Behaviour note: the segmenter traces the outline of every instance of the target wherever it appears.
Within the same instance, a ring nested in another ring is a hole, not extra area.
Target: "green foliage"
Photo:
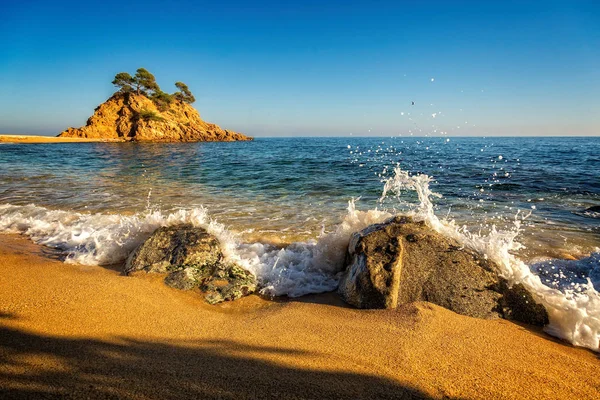
[[[135,86],[137,94],[143,94],[147,96],[151,94],[150,92],[159,92],[160,88],[156,82],[154,75],[150,73],[150,72],[143,68],[138,68],[134,77],[133,78],[133,85]]]
[[[176,82],[175,85],[180,91],[174,93],[175,98],[186,103],[191,104],[195,102],[195,98],[191,92],[186,84],[182,82]]]
[[[138,117],[141,119],[148,121],[152,120],[153,121],[157,121],[161,122],[166,120],[161,116],[152,110],[142,109],[139,113]]]
[[[159,89],[152,94],[151,98],[157,107],[161,112],[163,112],[168,110],[171,103],[173,102],[174,96],[162,91]]]
[[[125,72],[121,72],[117,74],[112,82],[112,84],[119,88],[119,91],[125,93],[133,91],[133,86],[134,80],[129,73]]]
[[[143,68],[138,68],[133,78],[128,72],[121,72],[117,74],[112,82],[112,84],[119,88],[119,91],[125,93],[134,92],[139,95],[143,95],[153,100],[158,109],[162,112],[168,110],[174,99],[190,104],[195,103],[195,98],[185,83],[176,81],[175,86],[180,90],[172,94],[169,94],[162,91],[157,83],[153,74]]]

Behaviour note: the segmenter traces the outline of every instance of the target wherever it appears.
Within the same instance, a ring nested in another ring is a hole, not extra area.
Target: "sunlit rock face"
[[[85,126],[78,128],[69,128],[61,133],[59,137],[70,137],[94,139],[121,139],[125,141],[161,141],[165,142],[210,141],[241,141],[252,140],[252,138],[236,132],[225,130],[214,124],[203,121],[195,108],[184,102],[175,100],[161,111],[152,100],[145,96],[132,93],[115,93],[114,95],[95,109],[94,113],[88,120]]]

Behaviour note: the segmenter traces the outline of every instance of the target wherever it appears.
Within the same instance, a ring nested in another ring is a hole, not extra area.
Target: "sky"
[[[144,67],[154,74],[163,91],[174,92],[176,80],[185,82],[197,98],[195,105],[204,119],[226,128],[256,136],[419,136],[600,135],[600,1],[400,1],[170,1],[59,1],[1,0],[0,5],[0,133],[56,135],[68,127],[82,127],[94,109],[116,90],[110,83],[116,73]]]

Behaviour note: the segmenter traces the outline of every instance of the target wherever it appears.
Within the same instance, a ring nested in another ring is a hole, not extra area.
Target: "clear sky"
[[[173,92],[175,80],[187,83],[198,101],[194,104],[205,120],[255,136],[420,135],[600,135],[600,1],[483,1],[265,1],[62,1],[0,0],[0,133],[56,134],[70,126],[82,126],[95,107],[117,90],[110,84],[116,72],[127,71],[133,74],[139,66],[151,70],[164,91]]]

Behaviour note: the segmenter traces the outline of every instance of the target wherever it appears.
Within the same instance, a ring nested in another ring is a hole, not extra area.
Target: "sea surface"
[[[582,346],[598,350],[600,331],[600,213],[587,210],[600,204],[600,137],[584,138],[486,138],[408,137],[367,138],[350,137],[344,138],[261,138],[251,142],[151,144],[119,143],[35,144],[0,144],[0,232],[23,233],[34,241],[61,250],[67,262],[102,265],[122,262],[128,253],[160,226],[186,222],[207,227],[222,240],[226,256],[257,273],[264,294],[296,296],[335,289],[350,233],[401,212],[426,220],[432,227],[485,254],[500,265],[500,273],[514,283],[524,283],[549,310],[551,321],[548,332]]]

